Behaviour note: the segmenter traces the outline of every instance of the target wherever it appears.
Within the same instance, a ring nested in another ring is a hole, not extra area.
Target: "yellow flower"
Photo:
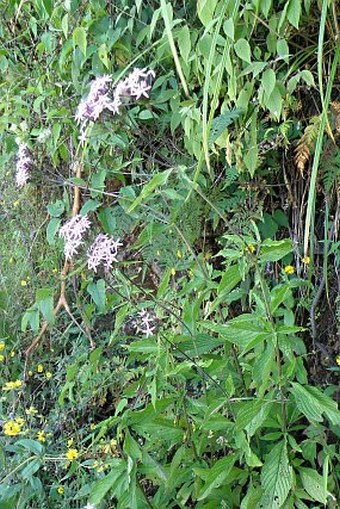
[[[21,280],[20,283],[22,287],[28,286],[27,285],[27,281],[25,280]]]
[[[20,424],[14,421],[9,421],[5,423],[3,427],[4,430],[4,434],[10,436],[15,436],[21,432],[21,428]]]
[[[19,202],[21,201],[17,200],[13,203],[13,207],[15,208],[21,203]]]
[[[78,458],[79,455],[77,449],[73,448],[70,449],[69,448],[65,454],[66,458],[70,461],[74,461],[73,460]]]
[[[67,446],[70,448],[73,444],[74,440],[75,439],[72,438],[68,439],[67,444]]]
[[[256,249],[254,245],[252,244],[248,244],[246,248],[245,249],[246,252],[249,253],[253,254],[254,253]]]
[[[3,362],[5,358],[4,355],[0,354],[0,362]]]
[[[10,356],[12,359],[15,355],[15,352],[13,351],[10,352]]]
[[[25,410],[27,411],[25,411],[27,415],[31,416],[35,416],[38,412],[38,410],[33,406],[29,406],[31,407]]]
[[[42,373],[44,370],[44,368],[42,364],[39,364],[37,367],[37,371],[38,373]]]
[[[62,495],[64,492],[64,488],[61,486],[60,486],[55,490],[59,493],[58,494]]]
[[[5,347],[5,343],[4,342],[0,342],[0,351],[3,351]]]
[[[46,378],[48,379],[52,378],[52,373],[48,371],[46,371],[45,374]]]
[[[302,262],[307,265],[310,263],[310,257],[306,255],[306,257],[305,255],[302,259]]]
[[[41,442],[45,442],[46,440],[46,436],[44,431],[38,431],[37,434],[37,440]]]
[[[339,353],[336,357],[336,362],[340,367],[340,355]]]
[[[23,426],[24,422],[25,422],[23,418],[21,417],[19,417],[15,419],[15,421],[19,426]]]
[[[172,276],[175,276],[176,272],[175,268],[171,268],[171,271],[170,272]]]
[[[11,258],[9,258],[8,262],[9,264],[13,264],[14,259],[13,258],[12,256]]]
[[[30,369],[28,372],[28,376],[31,376],[29,377],[33,376],[33,373]]]
[[[22,382],[19,380],[17,380],[13,382],[7,382],[2,388],[2,390],[9,391],[7,390],[12,390],[20,388],[22,386]]]
[[[90,426],[90,430],[95,430],[96,428],[96,424],[93,424],[93,422]]]
[[[177,258],[180,259],[182,258],[182,254],[180,250],[178,250],[176,254],[177,254]]]
[[[294,274],[295,270],[293,266],[292,265],[288,265],[284,268],[284,272],[289,275],[290,275]]]
[[[57,267],[56,269],[55,267],[52,271],[53,273],[57,273],[58,271]]]

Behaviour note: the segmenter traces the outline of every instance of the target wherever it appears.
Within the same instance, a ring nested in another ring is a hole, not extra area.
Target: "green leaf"
[[[100,60],[106,68],[107,70],[109,67],[109,63],[107,53],[107,48],[105,43],[102,43],[98,49],[98,56]]]
[[[100,208],[101,203],[96,200],[92,199],[90,199],[85,202],[80,211],[80,215],[83,216],[84,216],[90,212],[95,211],[99,206]]]
[[[289,47],[287,41],[284,39],[279,39],[277,42],[277,52],[278,56],[284,60],[287,64],[289,61]]]
[[[315,470],[308,468],[302,468],[302,467],[298,469],[301,479],[303,486],[306,491],[314,500],[319,502],[325,505],[327,504],[327,491],[324,485],[322,476],[318,474]]]
[[[261,474],[261,484],[264,491],[264,494],[261,501],[263,507],[274,509],[278,509],[282,507],[293,485],[293,472],[292,468],[289,464],[286,441],[284,440],[276,445],[266,457],[264,465]]]
[[[191,48],[190,30],[186,24],[178,33],[177,38],[180,54],[185,62],[187,62],[190,54]]]
[[[33,331],[33,332],[37,332],[39,329],[40,320],[39,319],[39,309],[36,307],[30,307],[24,314],[22,318],[21,325],[21,331],[24,332],[26,331],[28,325],[31,325],[30,326]]]
[[[250,65],[251,61],[251,49],[249,44],[247,40],[243,38],[241,38],[235,43],[234,48],[235,51],[237,56],[242,60],[248,62]]]
[[[234,35],[235,31],[234,26],[234,22],[233,18],[230,18],[224,22],[223,27],[225,33],[233,42],[234,40]]]
[[[261,244],[260,256],[259,258],[261,263],[264,263],[278,261],[285,257],[288,254],[292,252],[292,245],[290,239],[279,240],[279,241],[267,239]]]
[[[80,50],[84,56],[86,56],[87,42],[87,35],[86,30],[82,27],[76,27],[74,31],[73,32],[73,45],[74,49],[78,46]]]
[[[202,500],[208,497],[213,490],[219,487],[224,484],[237,458],[238,457],[234,454],[229,455],[229,456],[216,461],[206,477],[204,485],[198,494],[197,500]]]
[[[277,120],[280,118],[281,114],[283,101],[279,87],[276,84],[273,91],[269,97],[265,102],[265,105]]]
[[[91,296],[93,300],[98,307],[99,311],[101,311],[101,312],[105,310],[106,298],[106,285],[104,280],[100,278],[96,283],[92,282],[88,285],[87,290],[88,292]]]
[[[299,23],[301,15],[301,0],[290,0],[289,3],[287,11],[287,17],[289,21],[294,27],[298,29],[299,27]]]
[[[117,225],[116,220],[113,209],[109,207],[108,207],[101,210],[100,211],[98,215],[102,226],[105,232],[106,233],[110,235],[114,235]]]
[[[58,217],[64,212],[65,206],[64,202],[61,200],[57,200],[56,202],[52,203],[50,203],[47,207],[49,214],[53,217]]]
[[[55,245],[55,238],[56,234],[59,229],[61,222],[61,220],[57,218],[53,217],[49,222],[47,228],[46,235],[47,241],[49,245]]]
[[[25,467],[21,472],[21,475],[23,479],[27,479],[32,476],[38,471],[42,464],[41,460],[38,458],[33,458]]]
[[[53,4],[52,0],[42,0],[42,2],[46,11],[49,17],[52,13]]]
[[[237,119],[238,119],[243,112],[243,110],[239,109],[234,109],[224,113],[213,119],[209,136],[209,144],[214,143],[219,137],[227,128],[230,125]]]
[[[55,317],[53,313],[53,295],[52,290],[48,288],[38,289],[36,293],[36,301],[38,308],[42,314],[45,320],[49,321],[49,324],[53,324],[55,320]]]
[[[297,383],[291,382],[292,387],[290,390],[294,398],[298,408],[307,418],[311,422],[315,421],[320,422],[323,420],[323,414],[324,412],[333,425],[340,425],[340,413],[337,406],[337,403],[328,396],[322,393],[318,388],[309,386],[303,386]]]
[[[145,199],[150,196],[151,193],[158,187],[165,184],[170,174],[172,173],[173,169],[169,169],[157,174],[152,178],[150,182],[145,185],[144,186],[139,196],[137,197],[129,208],[127,212],[130,213]]]
[[[124,469],[121,464],[119,464],[114,466],[111,472],[101,479],[94,484],[91,489],[89,500],[89,502],[95,505],[98,505],[108,492],[114,485],[121,475]]]
[[[42,444],[41,443],[34,440],[28,439],[21,439],[16,442],[16,446],[24,447],[26,449],[37,455],[41,454],[43,452],[44,448]]]
[[[268,97],[271,95],[275,87],[276,81],[276,75],[272,68],[266,69],[263,74],[261,80],[261,84],[264,90],[265,95]]]
[[[217,0],[198,0],[197,3],[197,13],[200,20],[204,26],[207,26],[210,22],[211,21],[217,4]]]

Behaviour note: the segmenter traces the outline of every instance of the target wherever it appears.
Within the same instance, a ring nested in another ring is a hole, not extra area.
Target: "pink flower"
[[[122,245],[119,240],[120,239],[115,240],[107,235],[105,234],[99,234],[93,243],[88,250],[87,254],[88,262],[88,269],[92,269],[96,273],[98,268],[102,263],[104,266],[104,268],[107,272],[112,266],[113,262],[117,262],[118,247]]]
[[[90,226],[90,222],[86,216],[76,215],[69,220],[64,226],[60,228],[59,232],[59,236],[65,240],[64,252],[66,259],[70,259],[76,254],[78,254],[79,247],[83,244],[82,240],[86,232]]]
[[[32,161],[29,155],[28,149],[26,143],[20,143],[17,156],[16,171],[16,183],[18,187],[23,187],[27,182],[29,178],[29,173],[32,165]]]

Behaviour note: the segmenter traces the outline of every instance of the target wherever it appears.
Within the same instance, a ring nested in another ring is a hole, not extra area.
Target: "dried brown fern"
[[[310,120],[310,123],[305,129],[303,134],[299,141],[297,146],[295,150],[295,161],[296,165],[302,176],[304,172],[305,166],[309,159],[311,154],[312,149],[314,148],[314,144],[317,137],[321,121],[321,115],[317,116],[313,116]]]

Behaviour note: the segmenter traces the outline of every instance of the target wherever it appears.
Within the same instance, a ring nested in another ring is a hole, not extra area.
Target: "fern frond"
[[[295,150],[295,161],[296,165],[302,176],[306,165],[310,157],[312,149],[314,148],[314,144],[317,137],[321,121],[321,115],[312,117],[309,124],[305,129],[303,134],[299,141],[297,146]]]

